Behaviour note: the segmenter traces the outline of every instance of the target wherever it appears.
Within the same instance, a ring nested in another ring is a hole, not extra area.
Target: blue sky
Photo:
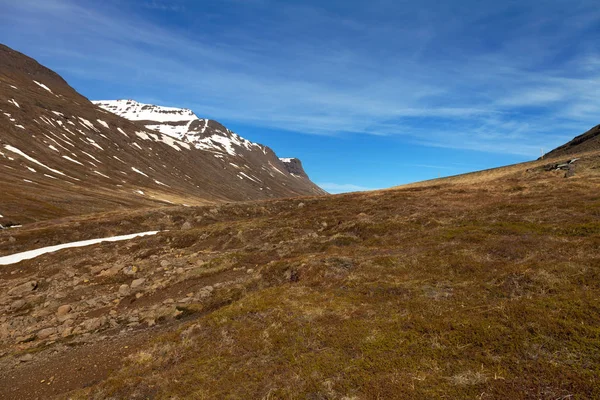
[[[595,1],[379,0],[360,1],[190,0],[0,0],[0,41],[32,57],[61,74],[75,88],[90,99],[132,98],[143,102],[191,108],[201,117],[216,119],[248,139],[268,145],[281,157],[299,157],[313,180],[331,192],[379,188],[509,164],[538,158],[541,149],[550,150],[600,122],[600,9]]]

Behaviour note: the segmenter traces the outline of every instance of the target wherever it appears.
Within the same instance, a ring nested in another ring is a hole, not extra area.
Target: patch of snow
[[[98,119],[97,120],[98,124],[99,123],[106,128],[109,129],[109,127],[108,123],[105,122],[105,121]]]
[[[170,187],[170,186],[161,182],[157,180],[154,180],[154,181],[156,184],[168,187]]]
[[[52,253],[63,249],[88,246],[104,242],[113,242],[133,239],[133,238],[158,234],[161,231],[150,231],[148,232],[144,232],[127,235],[116,236],[104,238],[86,240],[51,246],[14,254],[7,256],[0,257],[0,265],[9,265],[17,263],[21,261],[31,259],[47,253]]]
[[[134,167],[131,167],[131,168],[133,171],[146,177],[147,177],[149,176],[145,174],[145,173]]]
[[[101,163],[102,163],[101,161],[96,158],[92,155],[84,151],[82,151],[82,153],[88,156],[96,161],[96,162]]]
[[[285,173],[280,170],[269,161],[269,165],[273,168],[272,169],[279,173],[283,175],[287,175]]]
[[[47,146],[52,150],[57,151],[55,152],[59,152],[59,150],[55,147],[52,145]]]
[[[84,165],[80,162],[68,156],[64,155],[61,157],[63,158],[74,163],[78,164],[83,166]]]
[[[175,144],[183,143],[169,136],[165,135],[160,135],[162,136],[160,139],[162,142],[173,148],[178,151],[182,151],[180,150],[182,149]],[[188,150],[189,149],[189,145],[187,145]]]
[[[56,127],[52,121],[48,118],[44,116],[40,116],[40,119],[47,124],[53,126],[51,127]]]
[[[65,174],[60,171],[51,168],[45,165],[34,158],[27,155],[17,148],[14,147],[10,145],[5,145],[4,148],[23,157],[29,161],[34,163],[51,171],[57,174],[64,176],[66,176]]]
[[[8,101],[8,102],[14,105],[18,108],[20,108],[20,105],[13,99],[9,100]]]
[[[17,124],[16,123],[15,127],[25,130],[25,127],[21,125]]]
[[[104,174],[94,170],[93,172],[97,174],[106,178],[110,179],[110,177]]]
[[[127,137],[129,137],[120,127],[116,129],[118,130],[118,131]]]
[[[26,166],[27,169],[32,172],[36,173],[37,171],[34,169],[28,166]]]
[[[252,177],[248,175],[243,172],[239,172],[239,174],[257,183],[261,183],[261,181],[257,179],[259,178]]]
[[[89,129],[93,130],[97,132],[100,132],[91,122],[84,118],[80,117],[78,117],[79,121],[85,126]]]
[[[141,195],[145,195],[145,193],[141,190],[137,189],[139,190],[135,190],[135,192]]]
[[[43,84],[39,82],[34,80],[33,82],[42,88],[53,94],[52,90],[50,88]]]
[[[105,100],[101,101],[93,101],[93,103],[108,111],[133,121],[145,121],[168,122],[189,121],[199,119],[191,110],[171,107],[166,107],[140,103],[133,100]]]
[[[89,138],[86,137],[87,140],[94,146],[100,149],[100,150],[104,150],[101,146],[96,143],[93,139]]]
[[[143,140],[151,140],[151,137],[145,132],[141,131],[137,131],[135,134],[140,138]]]

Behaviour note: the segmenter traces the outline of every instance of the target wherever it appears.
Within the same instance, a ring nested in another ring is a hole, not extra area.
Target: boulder
[[[54,327],[49,327],[51,328],[46,328],[41,330],[37,332],[37,338],[42,340],[47,338],[56,333],[57,329]]]
[[[31,292],[37,289],[38,285],[38,281],[30,281],[25,283],[24,283],[13,288],[8,291],[8,295],[11,296],[20,296]]]
[[[119,295],[123,296],[127,296],[129,293],[129,286],[126,284],[124,284],[120,286],[118,291]]]
[[[72,309],[71,305],[67,304],[66,304],[58,307],[57,312],[57,316],[63,316],[69,313]]]
[[[131,288],[134,289],[138,288],[143,285],[146,280],[145,278],[139,278],[134,280],[133,280],[131,284]]]

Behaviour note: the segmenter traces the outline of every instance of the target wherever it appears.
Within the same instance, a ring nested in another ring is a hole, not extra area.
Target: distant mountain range
[[[106,100],[102,101],[93,101],[93,103],[106,110],[129,120],[142,124],[148,129],[154,130],[190,144],[200,150],[211,152],[217,157],[224,156],[239,156],[250,157],[252,152],[261,152],[265,155],[273,153],[271,149],[263,145],[251,142],[231,131],[217,121],[197,117],[194,112],[188,109],[169,107],[140,103],[134,100]],[[292,176],[308,178],[299,159],[293,158],[279,158],[285,168]],[[274,162],[277,168],[281,167],[277,161],[267,159],[267,163]]]
[[[131,101],[99,102],[100,108],[78,93],[57,74],[29,57],[0,44],[0,163],[2,194],[0,198],[0,224],[28,222],[77,214],[125,208],[151,207],[170,204],[193,205],[307,195],[320,195],[326,193],[309,180],[297,161],[281,160],[268,147],[248,141],[215,121],[198,118],[189,110],[146,105]]]

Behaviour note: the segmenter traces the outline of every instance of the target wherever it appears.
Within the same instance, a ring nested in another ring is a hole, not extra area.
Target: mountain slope
[[[28,57],[0,44],[0,172],[0,182],[3,194],[0,198],[0,224],[21,223],[70,215],[123,208],[149,207],[173,204],[204,204],[325,193],[307,179],[300,179],[287,172],[283,164],[266,147],[256,151],[232,155],[226,152],[205,151],[168,135],[148,129],[97,107],[67,84],[60,76]]]
[[[79,240],[81,234],[99,237],[152,230],[159,224],[167,231],[134,240],[66,250],[0,268],[0,382],[0,398],[145,399],[271,399],[535,399],[600,398],[599,372],[600,280],[600,155],[589,153],[580,158],[575,175],[566,179],[561,171],[547,170],[543,160],[390,190],[308,198],[224,204],[218,206],[127,211],[77,217],[69,221],[0,232],[0,257],[6,248],[16,251]]]
[[[302,181],[309,179],[302,166],[300,160],[293,158],[277,158],[272,150],[266,146],[249,141],[228,129],[217,121],[198,118],[191,110],[140,103],[133,100],[105,100],[92,102],[104,109],[129,120],[138,122],[147,128],[158,131],[188,143],[198,149],[214,153],[216,157],[239,157],[249,160],[257,165],[246,168],[268,170],[267,165],[277,172],[285,171]]]
[[[597,150],[600,150],[600,125],[597,125],[588,131],[576,137],[569,142],[559,147],[544,155],[545,158],[562,156]]]

